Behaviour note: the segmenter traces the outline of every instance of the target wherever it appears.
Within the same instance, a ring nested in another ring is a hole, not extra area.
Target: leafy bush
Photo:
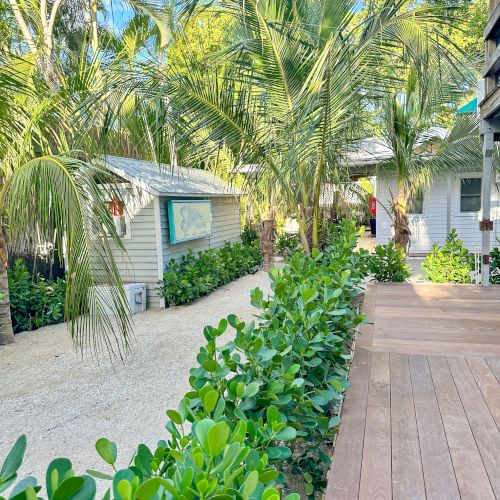
[[[293,253],[297,251],[301,248],[299,235],[284,233],[280,233],[277,237],[275,245],[275,249],[277,253],[286,259]]]
[[[260,248],[256,243],[250,245],[244,244],[232,244],[227,243],[223,248],[201,251],[196,254],[191,250],[178,261],[173,259],[168,263],[162,280],[160,280],[158,289],[160,296],[166,299],[167,305],[176,305],[189,303],[198,298],[210,293],[220,286],[244,275],[256,272],[262,264],[262,256]]]
[[[500,284],[500,248],[494,247],[490,253],[490,283],[495,284]]]
[[[259,236],[256,230],[252,227],[246,226],[243,230],[241,236],[242,243],[245,245],[258,245],[259,243]]]
[[[75,477],[68,459],[59,459],[49,465],[47,491],[49,498],[68,498],[86,488],[86,494],[77,498],[94,498],[95,478],[110,481],[110,486],[105,498],[124,500],[156,498],[280,500],[287,470],[303,477],[305,494],[311,496],[324,489],[330,460],[324,449],[324,443],[335,435],[339,425],[338,410],[347,382],[352,334],[364,318],[350,305],[360,292],[359,285],[364,277],[365,252],[352,252],[358,234],[345,225],[347,234],[322,252],[314,251],[311,258],[297,251],[282,269],[274,269],[270,275],[273,294],[267,298],[258,287],[250,293],[252,304],[260,310],[256,320],[246,324],[231,314],[216,326],[206,326],[203,332],[207,342],[197,354],[198,366],[190,370],[190,390],[181,401],[177,410],[167,410],[169,439],[159,442],[155,451],[140,443],[131,465],[124,469],[118,468],[116,444],[104,438],[97,441],[96,449],[105,462],[111,466],[110,474],[89,470],[87,476]],[[26,445],[23,436],[8,457],[0,475],[0,492],[14,481]],[[31,499],[40,489],[33,478],[15,485],[15,492]],[[235,331],[233,340],[224,345],[217,345],[217,340],[229,327]],[[299,496],[291,493],[287,500],[297,500]]]
[[[396,244],[390,240],[387,244],[377,245],[374,250],[374,254],[371,255],[369,261],[369,269],[374,278],[378,282],[404,282],[410,275],[410,269],[406,262],[406,254],[401,246]]]
[[[470,273],[474,267],[473,257],[463,245],[463,241],[457,238],[456,230],[452,229],[443,247],[434,243],[432,252],[427,255],[422,265],[422,269],[424,273],[424,277],[435,283],[445,283],[449,282],[458,283],[470,283]]]
[[[46,280],[38,274],[32,277],[22,259],[18,259],[8,271],[8,278],[12,321],[15,332],[37,329],[43,326],[59,323],[64,320],[64,304],[66,288],[66,281],[61,279],[54,281]]]

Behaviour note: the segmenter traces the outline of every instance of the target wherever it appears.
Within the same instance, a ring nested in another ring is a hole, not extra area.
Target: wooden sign
[[[168,214],[169,224],[170,242],[174,244],[206,237],[212,235],[212,225],[211,200],[168,200]]]

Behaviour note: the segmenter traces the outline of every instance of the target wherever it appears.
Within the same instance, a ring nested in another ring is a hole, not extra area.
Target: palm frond
[[[56,247],[61,249],[68,272],[67,279],[68,283],[65,300],[65,316],[72,339],[80,352],[98,355],[101,351],[123,359],[129,351],[133,328],[126,299],[113,255],[113,248],[123,251],[123,247],[104,199],[105,195],[98,182],[108,173],[93,165],[64,155],[51,155],[33,159],[15,169],[3,190],[4,205],[8,216],[11,241],[14,248],[31,249],[41,242],[51,241],[56,233]]]

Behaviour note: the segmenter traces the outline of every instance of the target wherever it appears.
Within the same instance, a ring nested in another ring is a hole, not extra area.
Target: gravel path
[[[82,472],[89,467],[108,472],[107,467],[94,450],[94,442],[103,435],[118,444],[118,462],[120,466],[127,466],[137,444],[142,442],[152,447],[165,436],[166,409],[175,408],[182,397],[189,389],[189,369],[195,365],[198,350],[205,340],[202,333],[204,325],[216,323],[231,312],[248,321],[255,311],[250,304],[249,291],[258,286],[269,292],[269,281],[266,273],[260,271],[229,284],[190,305],[161,310],[150,310],[135,316],[136,339],[132,356],[127,363],[114,368],[77,357],[72,347],[64,325],[46,327],[36,331],[17,334],[15,344],[0,347],[0,370],[1,392],[0,419],[0,463],[18,436],[24,432],[28,439],[28,450],[19,476],[34,475],[44,482],[46,467],[52,459],[61,456],[70,458],[76,471]]]

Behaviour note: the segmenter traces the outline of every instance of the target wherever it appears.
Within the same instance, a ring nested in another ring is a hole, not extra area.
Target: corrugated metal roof
[[[371,137],[356,142],[351,147],[347,154],[347,164],[350,166],[359,167],[371,165],[377,165],[392,158],[393,154],[392,150],[388,142],[385,138],[377,137]],[[449,132],[447,129],[437,126],[433,126],[419,136],[415,143],[414,147],[417,148],[421,146],[425,143],[437,140],[444,140]]]
[[[154,195],[161,196],[221,196],[229,196],[240,195],[241,191],[219,178],[209,171],[205,170],[181,167],[173,169],[168,164],[160,164],[142,160],[112,156],[107,156],[102,159],[105,166],[117,175],[129,181]]]

